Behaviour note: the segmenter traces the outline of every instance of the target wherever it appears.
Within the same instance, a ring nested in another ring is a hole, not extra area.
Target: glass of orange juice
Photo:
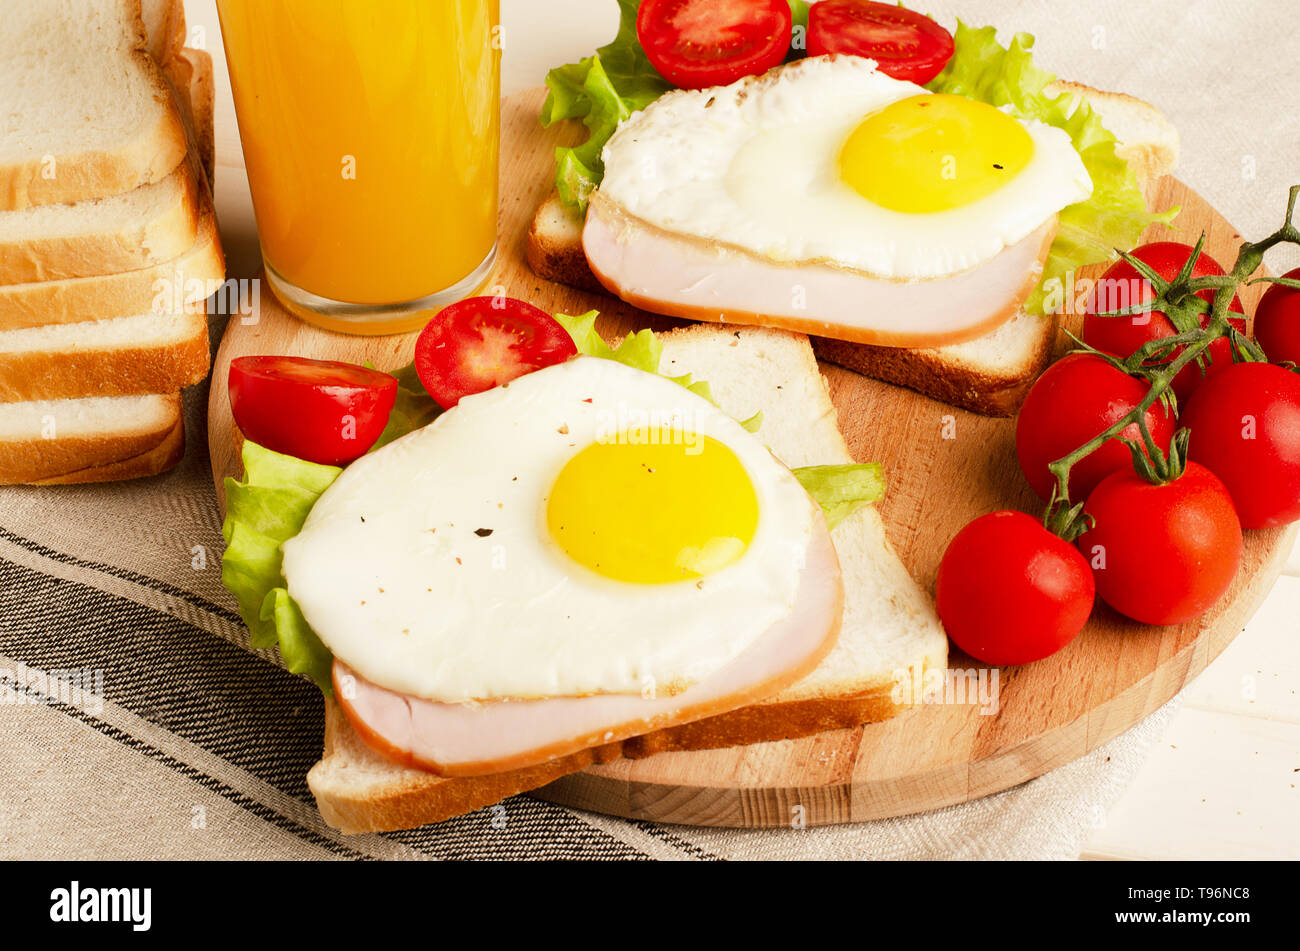
[[[475,292],[486,280],[496,248],[499,129],[498,0],[217,0],[220,19],[267,280],[285,307],[309,322],[345,333],[401,333],[421,326],[437,308]]]

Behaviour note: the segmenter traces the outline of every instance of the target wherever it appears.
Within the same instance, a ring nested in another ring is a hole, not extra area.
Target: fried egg
[[[607,360],[579,357],[461,401],[432,424],[353,462],[318,500],[300,534],[283,545],[283,567],[290,594],[335,658],[374,684],[407,695],[441,702],[586,696],[604,693],[661,696],[677,693],[721,670],[793,610],[809,545],[825,527],[819,511],[794,477],[754,436],[706,400],[672,381]]]
[[[1091,196],[1091,179],[1066,133],[1043,123],[1018,119],[990,105],[957,95],[937,94],[878,72],[873,61],[848,55],[808,58],[726,87],[669,93],[623,123],[604,148],[605,176],[597,194],[634,217],[669,232],[744,250],[779,265],[828,264],[881,278],[909,280],[942,278],[974,268],[1031,235],[1063,208]]]

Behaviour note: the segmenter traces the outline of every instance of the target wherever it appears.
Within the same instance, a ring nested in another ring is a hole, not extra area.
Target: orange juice
[[[284,304],[311,321],[359,332],[394,332],[426,321],[431,309],[470,293],[485,278],[495,248],[499,127],[498,0],[217,0],[263,256],[272,285]]]

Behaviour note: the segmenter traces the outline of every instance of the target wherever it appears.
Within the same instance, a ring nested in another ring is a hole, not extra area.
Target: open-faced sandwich
[[[818,356],[979,412],[1010,416],[1049,358],[1069,273],[1134,245],[1146,226],[1169,216],[1149,213],[1140,184],[1173,170],[1178,135],[1156,109],[1133,98],[1058,82],[1031,62],[1032,37],[1019,33],[1004,48],[993,29],[958,24],[954,33],[906,7],[859,0],[763,0],[719,5],[700,0],[620,0],[623,21],[617,38],[587,59],[550,71],[542,122],[581,119],[590,132],[583,144],[557,150],[556,190],[537,212],[529,237],[529,264],[543,277],[586,287],[600,286],[642,309],[678,317],[780,327],[813,334]]]
[[[286,357],[244,357],[231,363],[231,403],[243,439],[243,481],[228,480],[223,580],[237,596],[255,646],[278,646],[289,668],[313,678],[328,696],[325,754],[308,778],[326,821],[349,832],[404,828],[461,814],[609,758],[779,740],[890,717],[905,703],[895,684],[946,663],[947,642],[931,601],[892,552],[872,502],[885,490],[880,466],[852,463],[808,340],[788,331],[708,325],[656,335],[642,330],[611,349],[594,330],[595,314],[555,318],[520,301],[476,297],[446,309],[422,332],[414,365],[391,376],[363,367]]]

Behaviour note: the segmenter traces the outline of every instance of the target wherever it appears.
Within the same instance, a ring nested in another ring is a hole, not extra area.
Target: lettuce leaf
[[[368,452],[372,452],[405,435],[429,424],[443,411],[422,386],[413,363],[391,373],[398,379],[397,395],[385,429]]]
[[[250,643],[257,648],[278,647],[289,671],[310,677],[325,694],[332,694],[331,673],[332,655],[308,625],[288,593],[282,569],[281,544],[298,533],[316,501],[343,470],[336,467],[320,465],[271,451],[247,440],[243,444],[244,481],[226,478],[227,513],[222,529],[227,546],[222,561],[222,582],[238,601],[240,614],[250,631]]]
[[[1031,53],[1035,38],[1028,33],[1017,33],[1006,48],[998,42],[995,27],[973,28],[960,21],[954,35],[955,52],[947,67],[926,87],[934,92],[962,95],[1008,110],[1019,118],[1037,120],[1066,131],[1092,179],[1094,190],[1089,200],[1068,207],[1060,213],[1060,226],[1044,267],[1043,281],[1024,306],[1028,313],[1051,313],[1063,305],[1067,274],[1080,267],[1114,258],[1116,249],[1136,246],[1144,229],[1154,222],[1169,223],[1178,211],[1149,214],[1135,174],[1116,154],[1116,140],[1087,102],[1070,95],[1051,96],[1043,91],[1057,77],[1034,66]]]
[[[792,472],[808,494],[823,510],[828,528],[833,529],[845,518],[864,505],[877,501],[885,495],[886,484],[882,463],[811,466],[796,468]]]
[[[629,333],[615,348],[611,348],[594,328],[600,311],[593,310],[581,315],[555,314],[555,318],[572,337],[579,354],[615,361],[642,371],[659,375],[659,366],[662,355],[662,343],[649,328]],[[676,377],[665,377],[716,405],[707,382],[695,380],[690,373]],[[739,422],[749,433],[757,432],[761,424],[762,414],[760,410],[748,419]]]
[[[652,102],[673,87],[654,69],[637,39],[635,23],[639,0],[618,0],[620,7],[620,26],[615,39],[581,61],[552,69],[544,79],[549,91],[542,108],[541,123],[545,128],[562,119],[581,118],[590,134],[579,146],[556,148],[556,189],[561,199],[567,206],[585,211],[588,196],[600,182],[604,169],[600,153],[620,122]]]

